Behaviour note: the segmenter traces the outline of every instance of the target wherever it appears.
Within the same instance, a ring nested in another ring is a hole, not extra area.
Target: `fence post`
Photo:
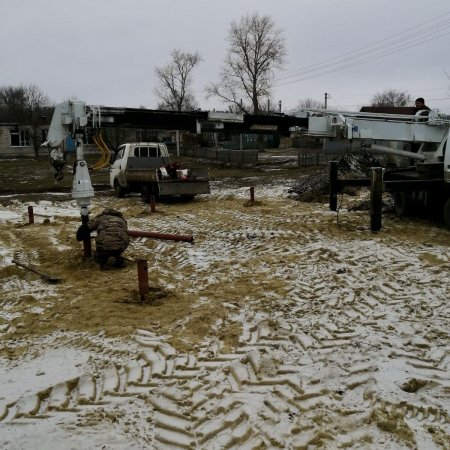
[[[370,193],[370,207],[371,227],[371,231],[375,232],[380,230],[382,226],[382,190],[383,172],[383,168],[379,167],[374,167],[376,168],[372,168],[371,178]]]
[[[331,211],[337,211],[337,203],[338,181],[338,161],[331,161],[329,167],[329,206]]]
[[[31,206],[28,206],[28,212],[29,224],[33,224],[34,222],[34,217],[33,206],[29,205]]]

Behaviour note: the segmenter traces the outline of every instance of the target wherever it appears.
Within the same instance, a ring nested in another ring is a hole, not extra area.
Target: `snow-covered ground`
[[[21,198],[0,208],[0,277],[2,285],[0,304],[0,449],[124,449],[133,448],[252,449],[275,448],[289,449],[342,448],[381,449],[450,449],[450,232],[426,222],[384,217],[381,233],[370,233],[368,212],[349,212],[345,207],[358,199],[346,199],[338,216],[324,204],[296,202],[288,197],[287,185],[255,187],[256,205],[249,205],[249,188],[232,189],[215,182],[211,196],[201,196],[190,203],[158,204],[154,214],[136,197],[120,199],[98,196],[93,200],[92,215],[110,206],[124,212],[130,229],[194,235],[194,243],[135,238],[124,255],[130,260],[126,269],[101,271],[91,259],[83,259],[81,246],[73,239],[80,220],[75,202],[61,196],[52,201],[29,203]],[[139,303],[135,258],[148,260],[151,302]],[[63,280],[53,285],[37,275],[13,264],[14,259]],[[34,206],[35,224],[27,225],[27,206]]]

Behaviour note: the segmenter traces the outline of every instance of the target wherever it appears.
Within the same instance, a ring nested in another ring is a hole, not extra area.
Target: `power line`
[[[380,44],[413,30],[414,32],[412,36],[425,32],[432,31],[436,31],[436,26],[442,26],[448,24],[448,19],[445,20],[430,27],[420,30],[418,28],[450,14],[450,11],[448,12],[412,27],[390,36],[384,39],[348,52],[332,58],[324,60],[318,63],[312,65],[304,69],[300,69],[287,73],[278,79],[282,79],[298,75],[305,72],[313,70],[315,68],[319,69],[324,65],[328,65],[333,61],[342,61],[347,55],[351,55],[355,53],[359,54],[364,51],[365,53],[370,48],[376,46],[374,50],[378,49]],[[385,45],[391,45],[399,41],[398,40]],[[406,36],[401,39],[406,39],[410,36]]]
[[[419,42],[408,45],[386,52],[381,53],[366,57],[358,61],[348,64],[346,64],[336,67],[314,74],[287,82],[275,84],[275,87],[278,87],[317,77],[323,75],[359,65],[387,56],[394,54],[412,47],[414,47],[447,35],[450,34],[450,31],[424,40],[420,40]]]
[[[276,84],[276,86],[281,86],[312,78],[347,68],[353,67],[362,64],[366,62],[371,61],[387,56],[394,54],[412,47],[416,47],[417,46],[446,35],[450,34],[450,32],[447,32],[418,42],[414,42],[408,45],[404,45],[403,47],[399,47],[386,52],[379,53],[374,55],[369,55],[362,59],[355,61],[351,63],[332,68],[315,74],[294,80],[283,83]]]
[[[297,77],[307,73],[321,71],[326,68],[346,61],[350,62],[349,67],[360,64],[369,60],[392,54],[397,52],[438,38],[449,34],[441,32],[450,27],[450,20],[446,19],[431,26],[423,28],[424,25],[435,21],[438,19],[449,15],[450,11],[440,16],[434,18],[384,39],[374,43],[340,55],[313,65],[308,68],[297,70],[280,77],[275,81],[282,81],[293,77]],[[333,69],[333,68],[317,74],[284,83],[276,83],[276,85],[282,85],[291,83],[314,77],[331,71],[340,70],[348,66],[346,64]],[[403,35],[414,29],[414,32],[395,40],[393,38]],[[382,50],[393,47],[386,52]],[[373,57],[368,55],[375,52]],[[428,36],[428,40],[423,38]]]

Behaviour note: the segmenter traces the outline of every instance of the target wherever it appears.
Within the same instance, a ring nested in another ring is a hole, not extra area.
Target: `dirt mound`
[[[328,168],[322,168],[317,170],[315,174],[308,175],[295,183],[289,191],[291,197],[303,202],[315,202],[324,203],[328,201],[329,183],[329,173]]]
[[[328,202],[329,196],[329,167],[320,167],[313,173],[302,178],[292,186],[290,191],[291,197],[303,202],[316,202],[323,203]],[[337,158],[338,164],[338,174],[340,178],[364,178],[368,176],[370,172],[370,167],[379,166],[380,162],[367,152],[362,151],[357,153],[347,153]],[[346,194],[353,195],[356,189],[347,187],[345,190]]]

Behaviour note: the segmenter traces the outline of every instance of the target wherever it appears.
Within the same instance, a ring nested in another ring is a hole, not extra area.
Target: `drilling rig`
[[[348,152],[366,152],[387,155],[388,162],[383,169],[382,190],[393,194],[396,212],[400,216],[410,213],[418,206],[438,210],[446,226],[450,228],[450,145],[449,141],[450,123],[450,116],[441,114],[437,111],[422,110],[412,114],[390,114],[367,112],[348,112],[310,109],[301,111],[298,115],[308,119],[308,125],[304,133],[309,136],[324,138],[325,146],[338,143]],[[335,192],[343,189],[346,182],[342,181],[334,184]]]

